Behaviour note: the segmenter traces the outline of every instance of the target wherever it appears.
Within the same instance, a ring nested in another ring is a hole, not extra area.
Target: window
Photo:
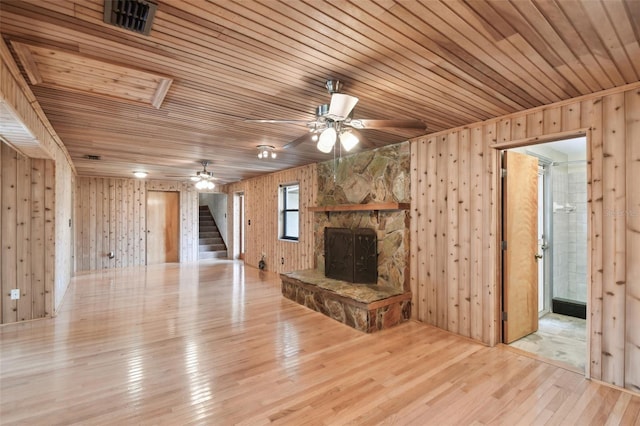
[[[299,237],[299,183],[294,184],[282,185],[281,184],[279,197],[281,210],[280,211],[280,239],[293,240],[297,241]]]

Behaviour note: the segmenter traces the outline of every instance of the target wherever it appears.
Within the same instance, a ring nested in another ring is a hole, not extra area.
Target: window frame
[[[279,234],[278,238],[283,241],[298,242],[300,237],[300,187],[299,182],[291,182],[293,183],[281,184],[279,186],[279,194],[280,198],[279,209]],[[297,237],[286,235],[287,225],[287,213],[297,213],[298,221],[297,230],[298,228]],[[298,207],[294,209],[287,208],[287,190],[294,187],[297,188],[298,194]]]

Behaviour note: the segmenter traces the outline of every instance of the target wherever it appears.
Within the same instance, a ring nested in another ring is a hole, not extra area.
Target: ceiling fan
[[[246,119],[247,122],[270,123],[303,123],[309,128],[310,132],[283,146],[283,150],[294,147],[311,138],[312,142],[317,142],[317,148],[324,153],[328,153],[335,147],[336,141],[340,141],[342,148],[348,151],[358,144],[361,138],[357,130],[396,128],[404,128],[426,130],[426,124],[420,120],[409,119],[395,120],[353,119],[354,108],[358,101],[358,97],[340,93],[343,85],[339,80],[327,80],[325,86],[331,97],[330,103],[317,106],[315,120],[284,120],[262,119]]]
[[[191,181],[195,182],[195,187],[198,189],[213,189],[215,185],[212,181],[218,179],[214,177],[213,172],[207,170],[207,166],[211,163],[207,160],[201,160],[200,163],[204,169],[189,176],[178,176],[170,175],[166,177],[188,177]]]

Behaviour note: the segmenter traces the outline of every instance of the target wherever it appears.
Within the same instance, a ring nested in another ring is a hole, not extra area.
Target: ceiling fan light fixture
[[[258,158],[261,159],[265,159],[269,158],[274,159],[278,156],[277,155],[275,151],[275,147],[270,145],[258,145],[257,148],[259,152],[258,154]]]
[[[337,133],[333,127],[329,127],[323,131],[318,138],[317,149],[324,153],[329,153],[332,149],[336,141]]]
[[[209,161],[203,160],[201,163],[203,167],[203,171],[198,171],[195,176],[191,176],[190,179],[195,182],[195,188],[199,190],[205,189],[209,190],[214,188],[214,184],[211,180],[215,179],[212,172],[206,170]]]
[[[332,93],[331,100],[328,113],[326,117],[332,120],[337,121],[345,120],[349,115],[357,103],[359,99],[356,97],[340,93]]]
[[[339,137],[342,145],[342,146],[347,152],[354,148],[359,142],[359,140],[357,136],[352,132],[349,130],[342,132]]]
[[[214,189],[215,185],[214,183],[209,180],[199,180],[195,185],[196,189],[201,190],[210,190]]]

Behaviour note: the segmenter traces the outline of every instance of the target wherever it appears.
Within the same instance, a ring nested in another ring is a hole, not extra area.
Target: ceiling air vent
[[[94,155],[88,154],[84,156],[85,159],[92,160],[99,160],[102,158],[98,155]]]
[[[153,19],[157,8],[156,4],[143,0],[104,0],[104,22],[145,35],[149,35]]]

